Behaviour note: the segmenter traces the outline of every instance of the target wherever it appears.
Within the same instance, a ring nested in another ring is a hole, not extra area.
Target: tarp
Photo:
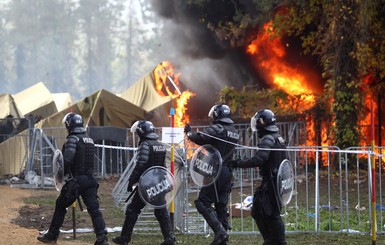
[[[4,93],[5,94],[0,94],[0,109],[1,107],[0,114],[0,118],[6,118],[6,117],[11,115],[15,118],[19,118],[23,117],[23,116],[17,107],[16,103],[14,101],[14,97],[13,99],[12,95]]]
[[[146,118],[146,112],[142,109],[108,91],[102,89],[72,105],[63,110],[44,119],[40,123],[36,124],[38,128],[63,127],[62,120],[65,115],[71,111],[80,114],[83,118],[85,126],[112,126],[126,128],[131,127],[134,122],[138,120],[142,120]]]
[[[149,112],[159,107],[160,106],[170,102],[172,98],[168,97],[164,97],[158,94],[155,88],[155,79],[152,72],[151,72],[135,83],[130,87],[122,93],[119,96],[130,102],[135,105]]]
[[[105,90],[100,90],[89,96],[88,96],[69,107],[61,111],[47,117],[43,119],[34,126],[37,128],[52,128],[52,130],[47,130],[46,133],[55,139],[55,142],[57,146],[61,147],[65,140],[66,131],[62,123],[63,117],[70,111],[78,113],[83,117],[85,126],[112,126],[124,128],[130,128],[135,121],[146,119],[147,114],[144,110],[117,96]],[[27,150],[25,142],[19,143],[20,140],[25,140],[29,139],[25,135],[26,131],[23,135],[18,135],[8,139],[4,142],[0,143],[0,175],[12,175],[19,174],[19,171],[22,170],[25,165]]]
[[[65,109],[73,104],[74,104],[74,102],[70,94],[68,93],[52,93],[53,98],[57,109],[59,111],[61,111]]]
[[[34,85],[14,95],[13,96],[16,104],[22,115],[26,117],[27,115],[31,114],[36,117],[40,116],[44,118],[58,112],[55,104],[54,99],[50,92],[45,86],[43,82],[39,82]]]
[[[172,103],[172,99],[167,96],[162,96],[156,91],[155,86],[155,79],[152,71],[150,73],[145,76],[119,95],[122,98],[145,110],[149,116],[148,115],[148,119],[152,121],[155,126],[158,127],[169,126],[169,111],[171,107]]]

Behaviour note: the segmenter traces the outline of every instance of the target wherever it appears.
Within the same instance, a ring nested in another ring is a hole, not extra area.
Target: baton
[[[125,201],[127,203],[129,200],[133,195],[133,194],[137,192],[138,185],[136,186],[135,187],[129,195]]]
[[[77,200],[79,205],[80,211],[84,212],[83,211],[83,209],[82,204],[80,198],[81,197],[77,197]]]

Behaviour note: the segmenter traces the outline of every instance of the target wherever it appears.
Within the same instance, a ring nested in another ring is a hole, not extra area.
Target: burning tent
[[[153,121],[154,125],[159,126],[164,126],[168,125],[168,116],[172,101],[171,97],[166,97],[159,95],[155,88],[154,83],[155,78],[152,72],[151,72],[138,81],[133,85],[122,93],[118,95],[125,100],[143,109],[148,113],[152,115],[152,117],[158,119]]]
[[[174,69],[170,62],[166,61],[157,65],[153,71],[146,75],[129,88],[119,95],[119,96],[128,101],[145,110],[150,115],[155,126],[159,127],[164,126],[169,126],[168,116],[170,112],[170,108],[175,108],[175,126],[182,126],[190,120],[186,112],[187,108],[186,106],[189,99],[196,94],[186,90],[182,91],[180,88],[179,75],[174,73]]]

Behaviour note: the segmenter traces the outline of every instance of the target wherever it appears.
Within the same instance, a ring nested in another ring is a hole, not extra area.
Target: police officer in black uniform
[[[63,150],[64,168],[65,174],[71,174],[76,179],[79,186],[79,190],[78,195],[74,200],[70,200],[72,203],[66,204],[69,200],[66,200],[66,185],[64,185],[56,202],[55,208],[50,227],[47,233],[37,238],[40,241],[46,243],[55,243],[59,235],[67,210],[66,208],[71,205],[76,198],[81,196],[91,218],[96,238],[95,245],[108,245],[107,232],[105,228],[105,221],[99,209],[99,203],[97,194],[97,190],[99,186],[98,182],[93,175],[95,146],[93,141],[87,134],[83,124],[83,120],[80,115],[70,112],[63,119],[63,123],[68,131],[67,139],[63,146]]]
[[[197,200],[195,200],[195,205],[198,211],[204,218],[215,234],[214,238],[210,245],[228,244],[228,236],[227,231],[230,227],[228,221],[228,210],[227,206],[232,186],[232,170],[227,163],[228,159],[232,159],[232,154],[239,139],[239,135],[233,124],[230,108],[225,104],[219,104],[213,106],[210,110],[208,116],[213,118],[213,123],[201,133],[192,131],[190,126],[186,123],[184,130],[189,140],[199,145],[210,144],[219,151],[223,161],[221,171],[214,184],[202,187]],[[214,204],[215,209],[211,207]]]
[[[127,192],[133,192],[133,184],[137,183],[144,172],[151,167],[156,166],[161,166],[165,167],[166,148],[164,144],[158,140],[159,136],[155,133],[155,129],[151,121],[136,121],[131,128],[131,133],[137,133],[140,138],[138,151],[136,158],[136,165],[132,173],[129,178],[129,182],[127,188]],[[131,201],[127,206],[125,214],[125,219],[120,236],[115,237],[111,240],[116,244],[125,245],[130,242],[134,226],[141,212],[146,205],[139,196],[139,192],[136,191]],[[156,218],[159,223],[164,240],[160,245],[172,245],[176,244],[176,240],[172,230],[172,226],[171,221],[167,207],[162,208],[155,208],[154,213]]]
[[[230,162],[233,168],[250,168],[259,167],[262,178],[261,185],[255,190],[252,207],[252,216],[255,221],[264,240],[264,245],[282,245],[286,244],[285,233],[285,227],[280,214],[281,206],[277,198],[275,189],[276,175],[281,162],[288,157],[285,150],[270,150],[273,149],[285,149],[286,145],[285,141],[279,133],[279,129],[276,125],[276,119],[275,114],[270,110],[264,109],[257,112],[251,119],[251,127],[253,131],[257,131],[258,136],[260,139],[258,146],[259,149],[254,156],[248,159],[238,160],[234,160]]]

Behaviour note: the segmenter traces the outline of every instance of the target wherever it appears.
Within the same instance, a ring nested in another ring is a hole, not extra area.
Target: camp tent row
[[[14,95],[6,94],[0,94],[0,104],[2,109],[0,113],[0,118],[5,118],[10,115],[16,118],[21,118],[26,117],[31,114],[40,116],[44,118],[42,122],[38,124],[38,127],[62,127],[61,121],[62,117],[71,110],[82,115],[84,119],[86,126],[105,126],[130,127],[134,121],[144,119],[153,120],[157,126],[166,126],[168,122],[168,111],[170,108],[172,99],[169,97],[164,97],[158,94],[155,89],[153,72],[152,71],[120,94],[116,95],[106,90],[102,89],[74,103],[69,93],[51,93],[45,86],[43,82],[39,82],[32,86]]]
[[[156,92],[154,85],[154,76],[152,71],[122,93],[118,95],[103,89],[99,90],[73,104],[71,97],[67,94],[60,93],[55,100],[55,95],[50,93],[48,89],[40,82],[12,96],[8,94],[2,94],[0,97],[1,107],[6,109],[1,116],[6,117],[7,114],[11,114],[15,117],[26,117],[31,114],[34,115],[41,115],[43,119],[34,126],[37,128],[52,128],[59,127],[63,128],[62,121],[63,117],[70,111],[81,114],[83,118],[86,126],[110,126],[124,128],[130,128],[136,120],[151,120],[156,127],[168,126],[169,114],[172,99],[167,97],[163,97]],[[26,149],[18,148],[16,153],[9,148],[9,146],[21,144],[16,137],[12,137],[5,142],[0,143],[0,150],[1,154],[0,163],[0,176],[11,174],[17,174],[25,162],[25,155]],[[16,154],[20,156],[15,160]]]

